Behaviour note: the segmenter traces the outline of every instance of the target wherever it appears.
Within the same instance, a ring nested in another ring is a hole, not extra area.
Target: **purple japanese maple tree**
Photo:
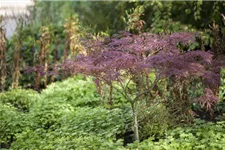
[[[205,85],[205,94],[197,100],[202,104],[208,108],[208,109],[218,101],[218,97],[214,95],[213,89],[219,85],[220,77],[218,73],[213,70],[213,56],[211,52],[199,51],[191,51],[183,52],[176,47],[178,43],[188,44],[194,41],[196,34],[192,33],[173,33],[175,34],[161,36],[156,34],[144,33],[138,35],[134,35],[126,32],[120,32],[120,33],[104,40],[105,41],[97,41],[93,42],[92,49],[96,50],[89,52],[89,55],[81,55],[73,59],[66,61],[62,66],[63,71],[66,71],[72,74],[76,74],[80,73],[85,75],[92,76],[108,85],[113,86],[113,89],[119,91],[130,104],[133,112],[134,130],[136,140],[139,140],[139,136],[137,112],[136,108],[138,101],[144,100],[152,90],[158,83],[158,82],[164,78],[185,80],[189,80],[192,78],[200,78]],[[148,78],[150,73],[155,73],[154,81]],[[116,86],[112,83],[117,83],[117,86]],[[120,90],[118,87],[119,84]]]

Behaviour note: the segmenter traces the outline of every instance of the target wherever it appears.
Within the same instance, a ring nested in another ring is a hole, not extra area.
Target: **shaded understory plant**
[[[16,134],[18,134],[25,130],[29,125],[30,123],[28,119],[29,113],[34,103],[38,102],[39,98],[39,97],[38,93],[32,90],[16,89],[12,89],[11,91],[3,92],[5,93],[0,93],[0,122],[0,148],[9,148],[11,145],[16,139]]]
[[[205,122],[201,120],[196,120],[194,125],[193,123],[193,125],[181,128],[181,127],[168,131],[166,133],[165,137],[161,139],[158,141],[154,141],[150,138],[140,143],[137,143],[131,144],[126,148],[133,149],[137,149],[148,150],[149,148],[153,149],[164,150],[172,149],[175,150],[184,150],[182,149],[189,150],[195,149],[204,150],[204,149],[209,150],[214,149],[219,150],[223,150],[225,145],[224,142],[225,142],[224,138],[225,130],[225,122],[221,121],[216,123],[209,122]]]
[[[190,80],[196,78],[201,78],[205,85],[219,85],[219,75],[209,69],[213,68],[212,61],[212,53],[198,50],[199,51],[191,51],[183,52],[177,48],[177,44],[181,43],[187,45],[195,40],[196,33],[176,33],[162,36],[154,34],[146,33],[135,35],[125,32],[120,32],[120,34],[114,35],[110,38],[107,38],[103,41],[98,41],[93,42],[93,47],[97,49],[87,56],[81,55],[64,63],[62,66],[62,70],[72,74],[76,74],[80,73],[86,75],[92,76],[110,86],[113,86],[113,89],[119,91],[130,104],[132,109],[133,116],[135,140],[139,140],[139,134],[137,112],[137,106],[139,101],[143,101],[147,104],[153,104],[150,97],[152,91],[157,85],[159,81],[165,78],[169,79],[169,81],[173,81],[172,86],[178,81],[185,82],[184,86],[180,88],[185,89]],[[216,97],[212,91],[214,86],[207,86],[207,91],[203,97],[200,97],[199,101],[204,101],[203,98],[208,97],[213,97],[213,99],[209,99],[207,105],[203,104],[206,108],[212,109],[208,106],[214,105],[217,101]],[[184,101],[188,101],[188,95],[184,95],[179,100]],[[181,108],[182,110],[184,106],[176,106]],[[150,73],[154,76],[149,77]],[[167,90],[171,89],[169,86]]]
[[[225,69],[222,69],[221,72],[221,84],[220,88],[219,95],[221,101],[225,101]]]
[[[26,90],[18,88],[19,89],[13,89],[4,93],[0,94],[0,103],[1,101],[4,105],[5,104],[9,105],[13,107],[18,111],[26,113],[30,111],[31,106],[39,99],[38,94],[37,95],[36,91],[30,90]]]

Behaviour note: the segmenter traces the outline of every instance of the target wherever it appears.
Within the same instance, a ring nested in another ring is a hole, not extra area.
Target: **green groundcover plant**
[[[79,136],[74,135],[76,134],[69,134],[65,136],[61,136],[59,132],[49,132],[51,133],[41,130],[38,130],[34,131],[30,131],[24,132],[16,137],[19,139],[15,142],[14,142],[11,148],[13,150],[22,149],[26,149],[41,150],[39,149],[46,150],[55,150],[72,149],[87,150],[91,149],[96,150],[103,150],[107,149],[111,150],[118,149],[124,149],[122,146],[122,141],[118,141],[114,142],[114,141],[110,139],[106,139],[95,135]]]
[[[97,93],[95,85],[91,78],[84,78],[80,76],[75,76],[77,77],[70,78],[62,82],[57,82],[50,85],[39,94],[31,90],[17,89],[1,94],[0,104],[0,148],[21,149],[97,149],[123,149],[123,140],[119,139],[125,132],[127,128],[126,124],[131,121],[130,109],[124,108],[127,106],[108,109],[101,105],[101,101],[100,97]]]
[[[19,112],[13,107],[9,105],[5,104],[4,104],[0,102],[0,148],[3,147],[9,147],[11,142],[13,142],[15,139],[15,134],[17,133],[21,133],[25,128],[27,124],[25,117],[26,119],[27,115],[20,112]]]
[[[166,133],[165,138],[163,138],[156,142],[157,141],[152,141],[152,139],[151,138],[144,141],[140,143],[135,143],[128,146],[130,149],[151,150],[149,149],[156,150],[208,150],[224,150],[225,144],[225,122],[219,122],[215,123],[209,122],[207,123],[203,121],[199,120],[197,120],[195,124],[191,126],[180,128],[182,127],[179,127],[173,130],[170,130]]]
[[[77,77],[68,78],[68,79],[61,82],[57,82],[53,83],[46,88],[48,89],[43,90],[41,93],[43,99],[48,99],[52,101],[62,103],[66,103],[70,104],[75,107],[78,106],[89,106],[93,107],[99,105],[100,103],[100,97],[97,92],[96,87],[94,83],[91,78],[85,78],[84,80],[82,76],[75,76]]]
[[[26,130],[21,133],[16,135],[16,141],[12,145],[11,149],[53,149],[51,150],[60,149],[91,149],[95,150],[100,149],[122,149],[123,144],[122,140],[116,140],[116,135],[124,132],[125,129],[124,118],[121,114],[122,111],[120,109],[108,110],[104,108],[91,108],[88,107],[84,108],[78,108],[74,111],[72,111],[65,116],[65,118],[58,119],[61,124],[61,128],[59,126],[54,130],[42,128],[37,128],[33,130]]]
[[[37,100],[38,102],[39,96],[37,92],[32,90],[18,89],[13,89],[10,91],[6,91],[8,92],[2,93],[0,95],[0,102],[13,106],[15,108],[19,111],[28,112],[32,106]]]

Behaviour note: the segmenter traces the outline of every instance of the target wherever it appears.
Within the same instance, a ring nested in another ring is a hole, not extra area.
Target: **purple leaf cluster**
[[[211,111],[215,109],[214,108],[219,100],[218,96],[215,96],[212,90],[208,88],[205,88],[204,93],[205,94],[196,99],[197,102],[204,108],[212,114],[210,115],[213,115],[213,111]]]
[[[64,68],[68,71],[72,73],[82,73],[90,75],[105,75],[114,79],[121,75],[121,71],[128,73],[141,73],[153,70],[158,71],[165,76],[170,76],[174,75],[178,77],[181,76],[203,76],[206,71],[207,73],[206,66],[211,65],[212,59],[212,54],[208,52],[200,51],[194,51],[183,53],[177,48],[177,43],[182,43],[187,44],[193,42],[195,38],[195,34],[191,33],[175,33],[170,35],[162,36],[154,34],[145,33],[137,35],[133,35],[129,33],[123,32],[120,35],[114,36],[110,39],[100,42],[98,40],[98,44],[100,51],[98,50],[94,52],[90,55],[77,58],[76,59],[67,61],[64,65]],[[96,46],[96,43],[93,44]],[[117,75],[114,77],[112,76]]]

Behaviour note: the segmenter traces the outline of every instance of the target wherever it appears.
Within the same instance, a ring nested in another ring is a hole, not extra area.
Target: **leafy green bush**
[[[162,150],[193,150],[191,149],[200,150],[223,150],[225,145],[225,122],[217,122],[216,124],[212,123],[211,122],[207,123],[203,121],[198,121],[192,126],[191,126],[183,128],[180,127],[173,130],[168,131],[165,138],[161,139],[157,142],[153,142],[151,138],[140,143],[135,143],[128,146],[129,148],[134,149],[149,150],[149,148],[153,149]]]
[[[219,96],[221,101],[225,100],[225,69],[222,69],[221,72],[221,84],[219,92]]]
[[[13,106],[19,110],[24,112],[28,112],[32,104],[39,99],[39,97],[38,93],[32,90],[18,89],[13,89],[13,90],[5,92],[0,94],[0,102],[4,103],[5,104],[9,104]]]
[[[27,131],[22,133],[17,136],[17,141],[15,141],[12,145],[11,149],[14,150],[20,149],[45,150],[63,150],[70,149],[87,150],[91,149],[92,150],[116,150],[114,149],[120,150],[124,149],[122,146],[122,141],[120,140],[113,142],[113,140],[111,139],[107,139],[94,135],[81,136],[79,137],[74,134],[73,133],[61,136],[61,132],[47,132],[44,130],[37,130],[33,131]]]
[[[65,102],[70,104],[73,106],[90,106],[92,107],[98,105],[100,102],[100,97],[97,93],[95,85],[91,78],[81,79],[83,78],[79,76],[75,76],[77,77],[70,78],[61,82],[52,83],[52,84],[47,87],[47,89],[43,90],[42,93],[43,99],[47,99],[53,101],[62,103],[66,103]]]
[[[26,114],[19,112],[13,107],[7,104],[4,104],[0,102],[0,148],[5,147],[9,147],[11,143],[15,140],[15,134],[18,133],[22,132],[25,127],[27,123],[25,118],[26,116]]]
[[[74,107],[66,105],[59,104],[49,103],[43,100],[43,104],[47,106],[41,105],[34,106],[34,109],[31,109],[31,116],[30,121],[33,121],[33,129],[27,130],[19,134],[17,134],[16,141],[12,143],[11,149],[41,149],[45,150],[70,149],[91,149],[95,150],[102,149],[102,150],[107,149],[123,149],[123,143],[121,140],[115,141],[117,134],[125,133],[125,122],[126,118],[123,114],[121,109],[116,109],[108,110],[104,108],[98,107],[94,108],[86,107]]]
[[[167,129],[168,130],[172,125],[173,127],[174,123],[172,117],[169,113],[167,109],[161,104],[151,106],[147,107],[145,104],[138,106],[140,107],[138,112],[139,116],[140,134],[141,138],[144,139],[149,138],[147,137],[152,137],[156,139],[157,139],[163,136]]]
[[[109,138],[115,138],[117,134],[120,134],[125,132],[125,123],[126,119],[123,114],[121,109],[115,109],[109,110],[100,107],[94,108],[82,107],[84,108],[78,108],[73,112],[72,112],[66,116],[61,120],[62,124],[62,128],[61,128],[56,131],[60,131],[64,135],[70,134],[74,134],[78,136],[87,136],[91,134],[98,136]]]
[[[9,147],[11,143],[15,140],[15,134],[20,133],[26,129],[28,127],[29,127],[30,123],[28,119],[29,113],[22,113],[25,112],[29,112],[32,106],[36,102],[40,99],[38,93],[32,90],[18,89],[13,89],[13,90],[5,92],[0,94],[0,143],[0,147]]]
[[[215,113],[219,114],[220,115],[222,116],[218,116],[220,117],[221,120],[221,117],[224,118],[222,115],[225,114],[225,69],[222,69],[221,72],[221,84],[219,88],[219,96],[220,100],[217,104],[215,109]]]
[[[55,100],[47,99],[43,99],[41,100],[35,104],[34,105],[31,109],[29,116],[28,116],[31,123],[31,128],[35,129],[42,128],[48,130],[46,129],[51,129],[53,130],[60,127],[61,123],[60,122],[60,118],[63,117],[69,112],[73,111],[73,107],[69,104],[63,103],[58,103],[53,101]]]
[[[121,136],[125,131],[125,124],[128,119],[129,121],[130,114],[128,109],[123,110],[118,108],[112,109],[111,110],[101,107],[93,107],[99,105],[99,97],[96,92],[95,87],[91,79],[84,80],[78,77],[71,78],[60,83],[54,83],[41,93],[39,100],[32,101],[32,105],[29,105],[29,113],[24,113],[17,111],[17,108],[13,107],[11,103],[6,103],[0,107],[1,114],[3,114],[0,119],[2,120],[0,129],[1,133],[1,144],[5,147],[13,149],[90,149],[117,149],[122,148],[122,141],[115,141],[118,135]],[[4,94],[4,100],[10,96],[20,94],[25,91],[24,97],[28,95],[28,91],[19,89],[19,90],[10,91],[14,93]],[[13,147],[10,147],[11,143]]]
[[[223,101],[219,102],[216,106],[215,111],[215,113],[219,113],[217,114],[221,115],[224,113],[225,113],[225,101]]]
[[[225,121],[225,113],[223,113],[223,114],[218,116],[216,119],[220,121]]]

